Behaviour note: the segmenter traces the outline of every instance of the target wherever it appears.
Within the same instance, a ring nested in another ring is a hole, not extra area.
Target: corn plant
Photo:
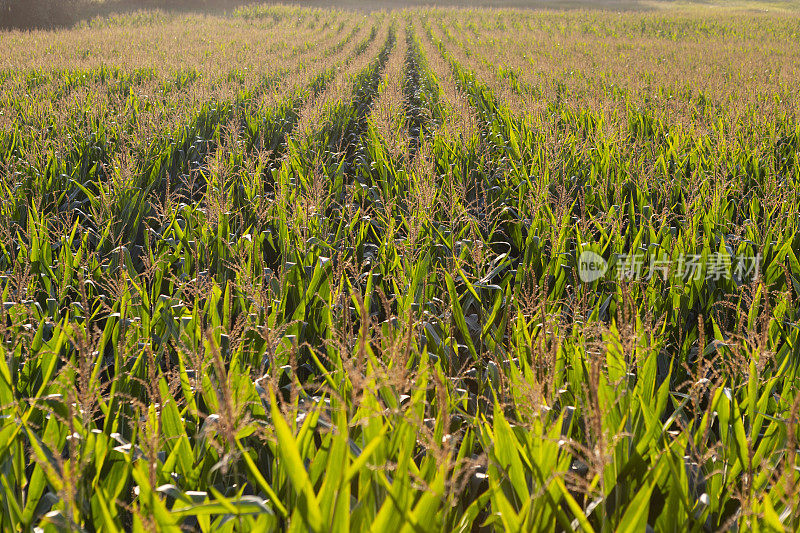
[[[0,33],[1,46],[13,51],[0,76],[0,530],[212,531],[637,531],[798,530],[800,225],[796,69],[797,16],[683,7],[632,13],[417,9],[364,14],[283,6],[251,6],[220,16],[141,12],[97,20],[57,32]],[[693,59],[696,69],[666,69],[664,57],[678,62]],[[635,45],[642,54],[622,65],[618,57]],[[723,50],[712,65],[699,60],[712,49]],[[757,65],[758,80],[741,65]]]

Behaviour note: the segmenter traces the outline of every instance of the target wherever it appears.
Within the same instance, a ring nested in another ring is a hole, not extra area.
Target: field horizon
[[[506,9],[571,11],[575,10],[610,11],[614,12],[708,9],[742,10],[755,12],[770,11],[794,12],[800,10],[800,0],[707,0],[692,1],[676,0],[403,0],[398,2],[387,0],[369,2],[358,0],[286,0],[282,2],[263,3],[256,0],[67,0],[60,2],[53,0],[1,0],[0,5],[0,31],[12,29],[41,29],[65,27],[89,21],[94,18],[107,18],[145,10],[158,10],[180,14],[194,13],[223,16],[248,5],[267,5],[306,8],[334,9],[361,12],[385,11],[421,8],[482,9]]]

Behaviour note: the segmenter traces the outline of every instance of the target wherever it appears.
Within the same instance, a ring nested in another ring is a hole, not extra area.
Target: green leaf
[[[283,468],[291,480],[299,499],[299,506],[300,515],[308,528],[318,532],[323,525],[322,514],[316,496],[297,447],[297,443],[294,438],[291,431],[279,409],[271,384],[268,392],[271,408],[271,415],[278,441],[277,450],[283,464]]]

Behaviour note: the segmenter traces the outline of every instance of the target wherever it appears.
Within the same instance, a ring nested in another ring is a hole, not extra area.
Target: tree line
[[[154,8],[167,9],[222,9],[234,7],[247,2],[236,0],[110,0],[100,3],[83,0],[0,0],[0,29],[27,29],[60,27],[71,25],[82,18],[112,11],[122,11],[132,9]]]

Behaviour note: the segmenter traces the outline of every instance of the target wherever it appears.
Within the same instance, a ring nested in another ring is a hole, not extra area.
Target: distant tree
[[[44,28],[64,25],[73,23],[78,0],[0,0],[0,28]]]

